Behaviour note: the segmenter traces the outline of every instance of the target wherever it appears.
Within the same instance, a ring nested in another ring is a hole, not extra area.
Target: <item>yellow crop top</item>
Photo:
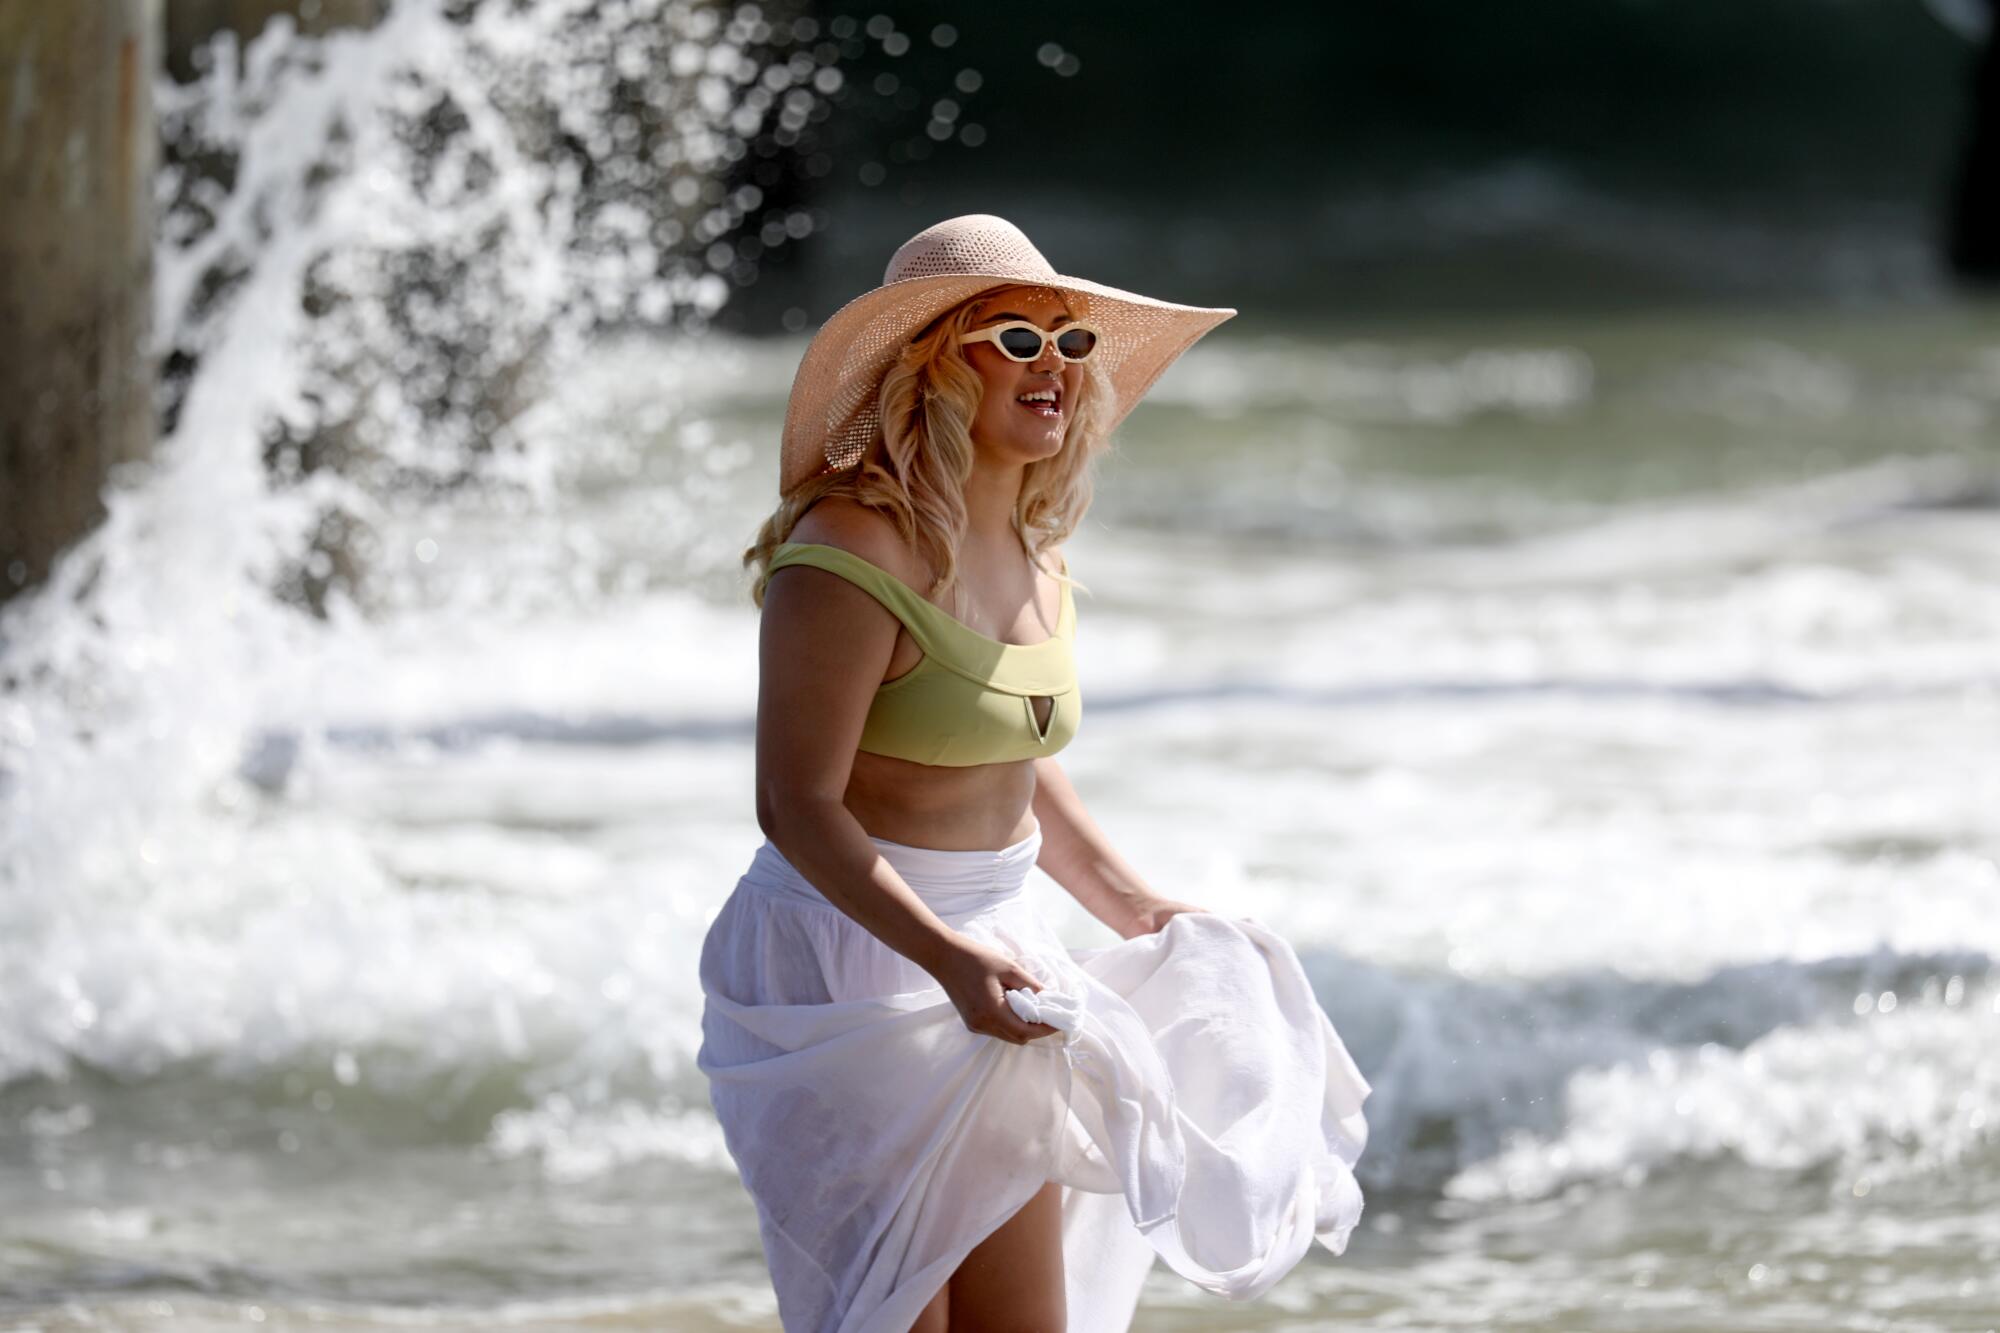
[[[934,605],[890,572],[844,549],[821,544],[787,542],[775,548],[769,571],[800,563],[831,572],[868,591],[905,626],[924,654],[915,667],[878,687],[866,719],[859,750],[939,766],[968,766],[1054,755],[1075,736],[1080,719],[1080,699],[1072,651],[1075,613],[1070,585],[1063,584],[1056,634],[1029,646],[1010,644],[984,636]],[[1050,699],[1046,730],[1038,722],[1033,700]]]

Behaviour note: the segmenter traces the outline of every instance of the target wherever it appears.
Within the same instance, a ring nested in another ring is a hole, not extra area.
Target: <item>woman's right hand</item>
[[[1038,992],[1044,987],[1006,954],[961,934],[931,972],[953,1003],[968,1030],[1022,1045],[1060,1030],[1048,1024],[1026,1022],[1019,1017],[1005,999],[1005,990],[1023,988]]]

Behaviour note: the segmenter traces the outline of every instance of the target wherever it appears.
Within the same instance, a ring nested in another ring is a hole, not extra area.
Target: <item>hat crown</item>
[[[884,273],[884,284],[910,279],[946,275],[1003,275],[1041,283],[1058,277],[1051,264],[1013,223],[992,214],[971,214],[945,220],[913,236],[894,253]]]

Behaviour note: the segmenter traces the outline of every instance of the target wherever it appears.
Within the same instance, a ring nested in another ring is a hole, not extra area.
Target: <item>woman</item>
[[[1369,1089],[1313,996],[1291,947],[1263,926],[1158,895],[1110,845],[1053,757],[1079,730],[1081,700],[1071,655],[1076,611],[1061,545],[1088,506],[1091,467],[1113,428],[1171,361],[1234,310],[1180,306],[1057,273],[1019,230],[998,217],[971,214],[930,227],[896,251],[882,285],[837,311],[808,346],[789,403],[777,507],[745,561],[763,567],[756,804],[766,841],[712,924],[703,948],[704,1036],[699,1058],[731,1153],[753,1198],[786,1329],[849,1333],[1126,1328],[1155,1255],[1215,1294],[1245,1300],[1269,1289],[1317,1238],[1339,1254],[1362,1208],[1351,1169],[1367,1137],[1360,1106]],[[1100,950],[1067,950],[1020,890],[1036,864],[1124,941]]]

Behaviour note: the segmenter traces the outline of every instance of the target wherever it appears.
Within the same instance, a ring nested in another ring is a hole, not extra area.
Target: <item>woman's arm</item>
[[[1037,783],[1031,806],[1041,827],[1042,843],[1036,864],[1083,905],[1092,915],[1125,939],[1159,930],[1175,913],[1205,909],[1156,895],[1130,864],[1116,851],[1084,805],[1063,769],[1052,756],[1033,760]]]
[[[842,799],[871,694],[889,658],[898,627],[895,618],[863,590],[825,571],[807,567],[782,569],[769,579],[760,624],[760,670],[756,738],[756,808],[759,825],[788,861],[832,903],[892,949],[932,971],[954,934],[882,858]]]

